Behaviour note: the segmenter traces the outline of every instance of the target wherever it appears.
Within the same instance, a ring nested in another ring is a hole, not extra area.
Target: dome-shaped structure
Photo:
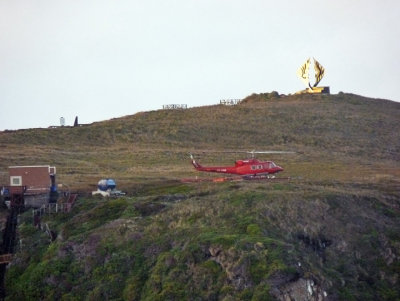
[[[112,190],[116,188],[116,184],[114,179],[103,179],[98,182],[98,189],[102,191]]]

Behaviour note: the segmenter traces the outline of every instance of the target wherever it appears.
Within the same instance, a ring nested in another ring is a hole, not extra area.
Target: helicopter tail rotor
[[[193,166],[197,169],[201,168],[202,166],[198,163],[195,161],[193,154],[189,153],[192,163]]]

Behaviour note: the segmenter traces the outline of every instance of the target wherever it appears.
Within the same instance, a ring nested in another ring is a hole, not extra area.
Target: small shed
[[[40,165],[38,166],[10,166],[9,169],[10,189],[13,190],[13,188],[17,189],[17,187],[24,187],[25,193],[30,194],[39,194],[48,193],[50,189],[51,184],[51,180],[50,175],[56,175],[56,168],[49,165]]]

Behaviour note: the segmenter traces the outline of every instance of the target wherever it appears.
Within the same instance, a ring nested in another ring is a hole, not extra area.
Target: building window
[[[20,176],[11,176],[10,179],[10,185],[13,186],[22,186],[22,177]]]

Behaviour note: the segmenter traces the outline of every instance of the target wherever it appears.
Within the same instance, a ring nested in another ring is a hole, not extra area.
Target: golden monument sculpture
[[[310,82],[309,75],[309,68],[311,63],[311,59],[309,57],[304,64],[297,70],[297,74],[302,81],[303,81],[307,88],[304,90],[295,93],[297,94],[312,93],[320,93],[329,94],[330,92],[330,88],[328,87],[319,87],[317,86],[322,79],[324,75],[325,71],[324,67],[314,58],[313,59],[314,63],[315,77],[315,82],[313,86],[312,87]]]

